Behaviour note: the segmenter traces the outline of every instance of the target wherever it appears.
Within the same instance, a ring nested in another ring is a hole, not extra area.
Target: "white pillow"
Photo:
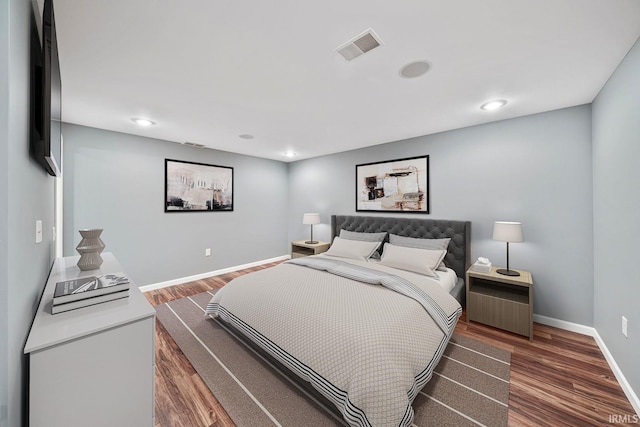
[[[394,245],[424,249],[440,250],[441,249],[447,250],[449,244],[451,240],[451,238],[434,239],[430,238],[414,238],[390,234],[389,237],[389,242]]]
[[[329,250],[324,254],[330,256],[346,258],[367,261],[370,256],[375,252],[381,243],[382,242],[372,242],[353,240],[343,239],[336,236]]]
[[[438,277],[434,270],[439,266],[446,254],[446,250],[434,250],[414,248],[393,245],[388,243],[385,245],[380,264],[395,268],[414,272],[432,277]]]
[[[340,231],[339,237],[343,239],[355,240],[364,241],[370,241],[383,242],[387,236],[387,232],[373,233],[357,232],[349,231],[342,229]],[[377,249],[370,257],[371,259],[380,260],[380,254]]]
[[[439,250],[443,249],[447,251],[451,238],[434,239],[428,238],[414,238],[401,236],[393,234],[389,234],[389,243],[394,245],[401,246],[424,249]],[[434,269],[441,271],[447,271],[444,261],[443,261]]]

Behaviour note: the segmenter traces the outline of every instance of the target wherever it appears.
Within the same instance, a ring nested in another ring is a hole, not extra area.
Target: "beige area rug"
[[[204,309],[213,294],[206,292],[157,306],[157,316],[232,419],[238,427],[278,425],[286,427],[346,425],[335,408],[309,387],[289,378],[282,367],[263,354],[236,337],[226,325],[204,315]],[[510,359],[509,352],[454,334],[431,380],[423,389],[414,402],[414,426],[507,426],[508,410]]]

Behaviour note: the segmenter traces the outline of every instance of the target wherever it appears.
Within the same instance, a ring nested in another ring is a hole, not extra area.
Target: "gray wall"
[[[640,223],[639,219],[640,205],[640,169],[637,164],[640,157],[640,40],[631,50],[594,101],[593,106],[594,270],[595,299],[594,320],[596,328],[633,389],[640,390],[640,275],[637,265],[639,259]],[[625,338],[621,332],[621,316],[627,317],[629,337]]]
[[[510,245],[510,266],[531,271],[534,279],[534,313],[585,325],[593,325],[593,278],[590,266],[593,254],[592,210],[591,110],[589,104],[530,116],[461,129],[297,162],[290,164],[290,218],[289,239],[306,238],[309,234],[308,226],[301,225],[303,212],[320,212],[323,224],[314,227],[314,237],[325,240],[329,238],[330,214],[355,214],[355,164],[429,154],[430,161],[431,218],[472,220],[472,257],[486,256],[496,265],[505,265],[506,244],[491,240],[495,220],[522,221],[526,242]]]
[[[174,143],[69,124],[63,126],[64,136],[64,256],[77,255],[75,248],[80,241],[79,228],[104,228],[102,238],[108,251],[113,252],[138,286],[167,281],[288,254],[287,229],[287,165],[281,162],[208,149],[189,147]],[[164,213],[164,162],[165,158],[190,161],[234,167],[234,212],[223,212]],[[212,256],[205,257],[205,248],[211,248]]]
[[[8,386],[8,361],[9,353],[8,330],[8,233],[9,229],[8,210],[8,204],[0,202],[0,427],[8,426],[7,413],[8,397],[9,393]],[[11,119],[9,115],[9,60],[9,42],[10,38],[9,29],[9,5],[4,1],[0,6],[0,200],[8,200],[9,188],[8,172],[9,136],[9,124]]]
[[[10,0],[0,3],[0,195],[4,202],[0,212],[0,402],[2,412],[0,426],[21,426],[25,421],[22,412],[26,404],[27,385],[25,381],[26,359],[22,352],[34,313],[53,258],[52,229],[54,218],[53,198],[54,182],[29,156],[29,94],[30,28],[32,21],[31,0]],[[40,244],[35,244],[35,222],[38,218],[43,221],[44,241]]]

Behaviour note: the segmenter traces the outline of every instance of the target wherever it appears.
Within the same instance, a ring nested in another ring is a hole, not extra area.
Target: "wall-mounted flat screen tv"
[[[42,39],[40,60],[36,61],[32,57],[32,62],[36,62],[32,73],[34,97],[34,132],[32,136],[32,152],[35,158],[51,176],[61,176],[62,170],[62,135],[61,130],[62,108],[62,90],[53,4],[53,0],[45,0],[42,21]],[[35,47],[32,42],[32,52]]]

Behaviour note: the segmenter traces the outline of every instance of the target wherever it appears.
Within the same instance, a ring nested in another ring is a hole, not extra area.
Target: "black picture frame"
[[[165,213],[180,212],[201,212],[234,211],[233,199],[234,195],[233,187],[234,171],[233,167],[223,166],[172,159],[165,159],[165,178],[164,209]]]
[[[418,156],[356,165],[356,212],[414,213],[428,214],[430,210],[429,171],[429,155]]]

